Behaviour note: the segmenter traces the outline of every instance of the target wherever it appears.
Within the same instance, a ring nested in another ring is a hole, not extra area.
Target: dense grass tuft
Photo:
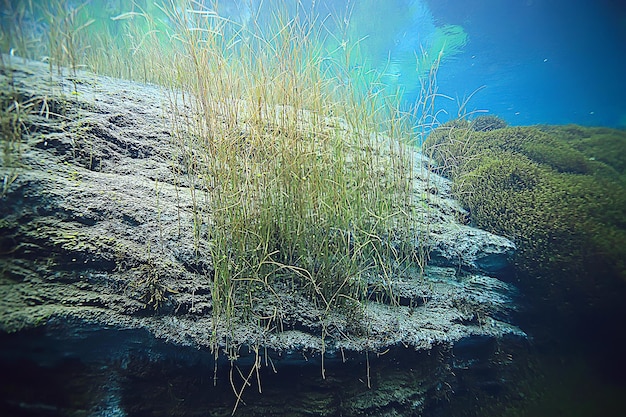
[[[11,25],[11,19],[3,20],[1,44],[4,51],[48,60],[51,72],[68,66],[75,77],[80,68],[89,68],[96,73],[160,84],[169,92],[168,113],[176,152],[172,157],[172,183],[185,185],[192,198],[193,235],[197,258],[211,258],[212,269],[206,278],[212,283],[212,311],[216,352],[224,341],[217,338],[222,329],[233,329],[241,322],[267,323],[267,328],[281,328],[282,313],[278,308],[272,315],[258,312],[259,294],[277,297],[278,284],[306,294],[326,316],[341,309],[352,314],[364,305],[373,287],[387,289],[386,300],[395,300],[389,283],[399,269],[425,266],[426,248],[416,246],[419,230],[425,227],[414,214],[414,143],[419,143],[430,127],[435,126],[436,64],[422,85],[424,93],[410,115],[400,110],[400,92],[390,94],[380,85],[383,75],[353,64],[360,45],[348,39],[350,16],[334,16],[332,26],[313,9],[304,9],[301,4],[287,12],[278,2],[269,18],[252,9],[247,20],[239,23],[221,14],[218,2],[208,7],[192,0],[137,1],[124,10],[109,10],[98,2],[77,4],[66,0],[55,0],[41,3],[21,2],[6,14],[37,27],[28,34]],[[319,317],[323,339],[325,317]],[[18,125],[3,122],[3,129]]]

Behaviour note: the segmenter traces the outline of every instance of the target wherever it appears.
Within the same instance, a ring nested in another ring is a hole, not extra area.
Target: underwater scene
[[[141,417],[145,416],[434,417],[622,417],[626,403],[626,6],[615,0],[0,0],[0,416]]]

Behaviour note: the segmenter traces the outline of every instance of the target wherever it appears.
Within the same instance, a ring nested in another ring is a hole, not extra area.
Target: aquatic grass
[[[87,1],[76,5],[66,0],[51,0],[45,2],[41,2],[37,6],[47,26],[49,60],[51,68],[55,64],[59,73],[62,67],[69,67],[75,77],[77,69],[83,66],[86,50],[90,48],[90,43],[85,34],[86,29],[96,21],[87,15]]]
[[[104,22],[97,22],[99,29],[90,34],[93,47],[87,51],[87,61],[91,69],[97,73],[144,82],[162,83],[157,77],[162,73],[158,69],[159,63],[165,56],[157,50],[164,48],[166,36],[156,29],[163,26],[158,24],[159,14],[150,0],[142,7],[134,1],[128,5],[131,9],[127,11],[117,10],[121,13],[114,15]],[[106,50],[106,54],[101,53]]]
[[[42,44],[42,39],[45,35],[37,28],[39,21],[34,12],[34,6],[32,2],[19,1],[21,2],[4,1],[0,15],[0,52],[14,56],[18,56],[31,59],[40,57],[45,55],[44,47]]]
[[[353,316],[365,310],[369,298],[394,303],[393,284],[396,275],[417,265],[422,271],[428,257],[424,239],[428,218],[415,215],[414,182],[417,171],[412,147],[436,121],[436,115],[420,113],[433,111],[437,85],[431,81],[425,89],[427,96],[410,113],[400,109],[400,90],[389,95],[383,85],[384,75],[352,64],[359,53],[359,41],[348,41],[349,11],[332,26],[301,5],[296,16],[278,6],[269,20],[262,20],[256,11],[244,25],[219,15],[217,5],[206,7],[195,1],[169,0],[119,12],[109,23],[117,28],[94,33],[87,8],[66,8],[64,0],[55,0],[47,15],[52,62],[77,69],[86,63],[100,73],[158,83],[168,89],[167,118],[171,124],[174,152],[170,162],[176,193],[190,192],[193,241],[198,259],[211,259],[212,270],[205,272],[212,294],[211,342],[216,358],[224,352],[234,362],[241,342],[234,339],[235,329],[253,323],[267,332],[283,330],[283,297],[278,288],[288,288],[304,295],[318,308],[323,373],[329,318],[337,312]],[[256,364],[249,374],[232,369],[246,387],[258,368]],[[339,45],[337,51],[328,54],[329,38]],[[52,19],[53,6],[59,8],[60,21]],[[269,297],[273,310],[259,308]],[[53,39],[66,45],[53,50]],[[179,235],[185,229],[179,214]],[[148,285],[158,285],[156,274]],[[338,33],[328,31],[330,26],[338,28]],[[154,212],[160,210],[158,197]]]
[[[410,200],[411,160],[404,144],[398,141],[400,124],[391,125],[387,132],[397,137],[387,138],[371,133],[381,126],[384,103],[373,96],[365,104],[348,90],[339,96],[322,69],[321,45],[323,33],[314,21],[300,20],[277,12],[267,28],[256,22],[245,28],[193,3],[178,9],[171,3],[161,9],[175,25],[173,40],[180,44],[174,87],[182,85],[193,95],[192,104],[199,117],[189,123],[176,122],[177,126],[188,126],[177,134],[188,173],[198,188],[192,191],[198,232],[195,237],[209,239],[214,270],[213,287],[215,325],[224,320],[230,324],[237,316],[235,306],[251,284],[260,282],[271,288],[271,280],[288,272],[327,313],[347,299],[363,300],[365,282],[359,277],[377,270],[390,281],[388,267],[391,257],[399,257],[399,249],[389,241],[400,229],[411,224]],[[206,224],[207,235],[203,237],[200,232]],[[350,116],[347,122],[336,114]],[[208,202],[210,208],[202,207],[202,201]]]
[[[15,93],[6,95],[3,92],[0,96],[0,139],[2,146],[2,185],[0,189],[0,197],[4,197],[13,183],[18,177],[21,164],[22,137],[25,130],[23,123],[23,113],[25,110],[17,97]]]
[[[47,96],[42,97],[38,96],[30,97],[26,96],[16,87],[13,77],[9,76],[0,86],[0,142],[2,149],[2,157],[0,167],[2,171],[0,197],[5,196],[13,183],[17,178],[22,167],[22,155],[25,138],[31,134],[27,121],[30,116],[35,114],[42,117],[59,116],[51,112]],[[0,69],[6,71],[6,65],[12,65],[4,60],[10,61],[12,56],[3,57]]]

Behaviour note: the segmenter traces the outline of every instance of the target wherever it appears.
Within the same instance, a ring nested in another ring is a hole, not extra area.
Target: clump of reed
[[[319,308],[323,342],[326,317],[338,309],[360,307],[372,293],[386,292],[386,299],[394,301],[390,283],[401,268],[424,267],[428,252],[424,246],[416,248],[417,235],[427,227],[414,215],[414,158],[411,147],[436,122],[434,70],[413,115],[400,111],[400,94],[390,96],[379,86],[382,75],[352,64],[360,45],[347,39],[349,16],[337,17],[331,33],[313,9],[305,9],[298,3],[295,13],[287,13],[278,1],[269,20],[253,10],[246,22],[239,23],[220,15],[217,1],[208,8],[194,0],[166,0],[157,4],[149,0],[111,17],[105,22],[95,21],[84,4],[72,8],[67,0],[54,0],[41,8],[51,63],[76,69],[85,64],[100,73],[159,83],[170,91],[169,113],[177,154],[171,158],[175,184],[186,183],[193,201],[192,218],[197,257],[211,257],[213,270],[207,278],[212,286],[214,348],[230,344],[229,335],[242,322],[264,323],[267,329],[281,329],[282,313],[278,307],[270,314],[257,308],[262,298],[274,297],[280,305],[277,283],[288,283],[294,291],[304,292]],[[331,53],[326,49],[329,44],[340,45]]]
[[[22,101],[12,86],[0,84],[2,91],[0,94],[0,143],[2,147],[2,164],[0,164],[0,198],[6,195],[12,183],[17,179],[21,162],[22,135],[25,129],[23,123],[23,113],[29,109],[31,103],[27,103],[23,106]]]
[[[411,211],[412,155],[407,151],[401,119],[383,118],[392,115],[381,96],[359,97],[345,85],[340,88],[330,73],[322,51],[324,28],[310,15],[293,17],[277,12],[268,24],[254,20],[244,27],[192,2],[180,8],[173,1],[161,8],[173,25],[174,67],[169,69],[173,96],[182,89],[191,95],[173,98],[175,125],[181,127],[176,136],[195,202],[196,240],[208,239],[213,267],[213,305],[216,325],[232,325],[241,315],[254,316],[256,291],[272,293],[275,280],[289,280],[306,292],[328,314],[348,300],[364,301],[368,277],[374,277],[384,285],[391,281],[391,264],[409,260],[414,253],[414,221]],[[191,114],[183,108],[187,104],[195,111]],[[280,311],[272,319],[279,323]]]
[[[56,66],[59,71],[63,67],[69,67],[75,76],[78,69],[85,66],[84,61],[86,53],[90,46],[90,40],[86,30],[96,21],[89,17],[86,10],[87,2],[80,3],[76,6],[66,0],[52,0],[40,3],[38,7],[47,28],[48,48],[49,54],[48,59],[51,67]]]
[[[22,1],[3,1],[0,13],[0,46],[2,53],[20,56],[26,58],[41,58],[45,53],[45,46],[41,42],[45,35],[38,26],[38,19],[34,12],[35,7],[32,2]]]

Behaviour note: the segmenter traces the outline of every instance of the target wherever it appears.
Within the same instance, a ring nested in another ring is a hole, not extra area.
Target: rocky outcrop
[[[239,346],[235,358],[211,349],[220,331],[212,321],[211,260],[198,254],[193,238],[190,185],[178,173],[168,116],[168,97],[160,88],[84,73],[52,73],[42,64],[6,57],[0,80],[8,125],[20,131],[20,143],[7,144],[0,176],[4,180],[0,210],[0,329],[2,333],[2,367],[6,372],[44,372],[42,367],[57,369],[56,378],[67,372],[66,359],[73,358],[89,371],[79,372],[86,385],[106,388],[77,402],[92,415],[131,415],[159,407],[174,415],[193,394],[204,398],[196,404],[208,415],[229,415],[236,403],[239,415],[415,415],[441,404],[475,368],[477,378],[503,378],[509,362],[499,356],[521,347],[526,335],[510,321],[515,308],[515,288],[496,277],[515,248],[510,241],[460,223],[465,213],[451,197],[448,180],[417,168],[415,192],[422,202],[416,212],[429,226],[416,244],[430,249],[431,262],[422,275],[418,268],[406,269],[386,283],[384,291],[371,282],[369,299],[355,309],[328,313],[295,289],[277,282],[275,292],[259,302],[259,311],[280,312],[280,328],[270,328],[263,323],[244,323],[217,338],[221,345]],[[78,407],[16,391],[2,396],[4,410],[62,415]],[[165,387],[147,384],[164,377],[172,381]],[[188,381],[204,379],[201,391]],[[16,359],[27,362],[20,370],[13,368]],[[9,121],[19,111],[19,127]],[[424,158],[416,153],[416,160],[421,168]]]

